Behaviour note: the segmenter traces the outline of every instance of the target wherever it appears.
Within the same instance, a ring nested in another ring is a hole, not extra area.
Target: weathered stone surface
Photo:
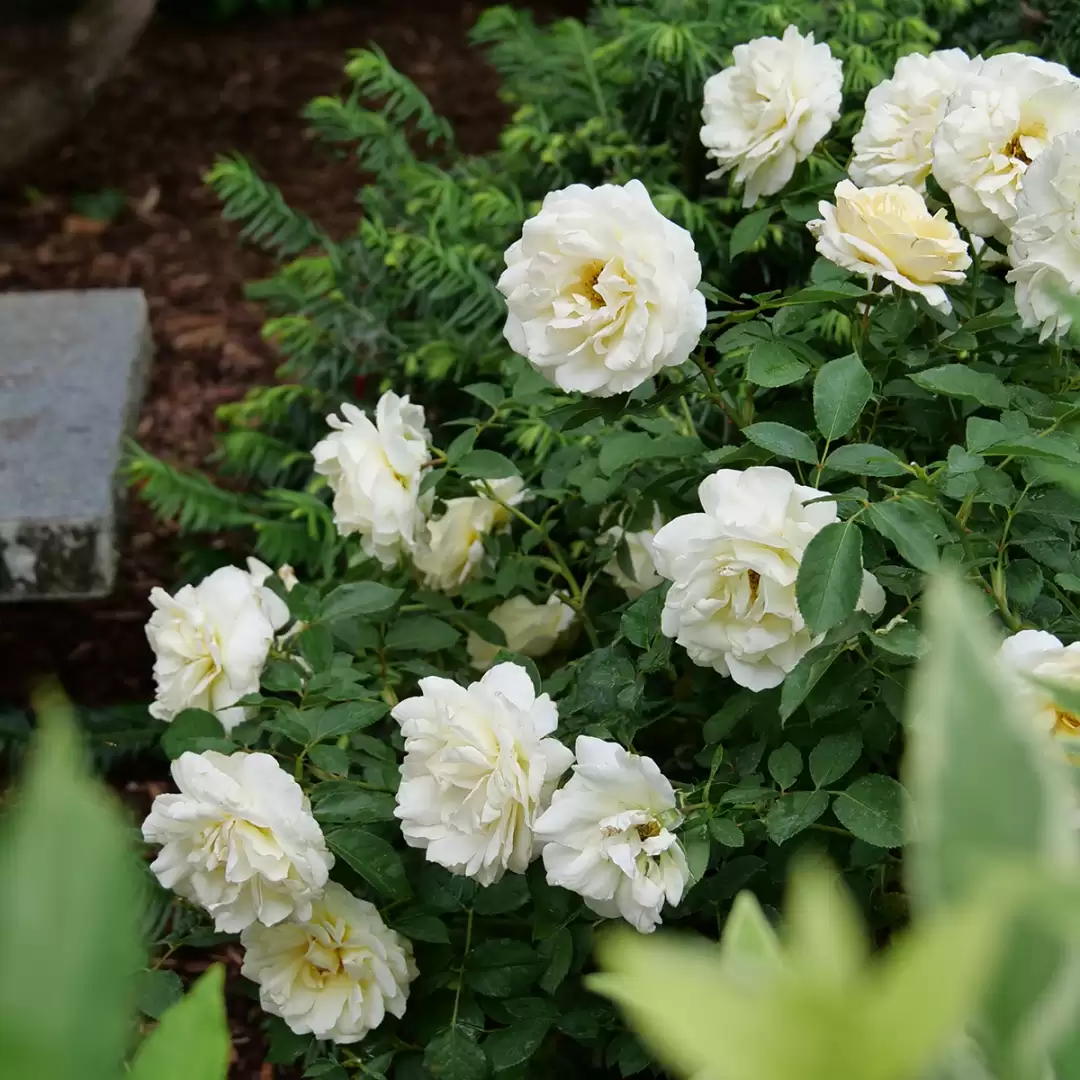
[[[0,295],[0,600],[51,599],[102,596],[112,588],[116,562],[115,527],[119,495],[117,476],[123,440],[135,418],[144,387],[151,347],[146,299],[139,289]]]

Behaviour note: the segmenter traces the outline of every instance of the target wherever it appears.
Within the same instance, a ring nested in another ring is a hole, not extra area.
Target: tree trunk
[[[43,72],[30,75],[0,100],[0,177],[10,172],[60,137],[88,108],[98,88],[120,64],[148,22],[154,10],[156,0],[88,0],[83,9],[69,21],[67,50],[60,65]]]

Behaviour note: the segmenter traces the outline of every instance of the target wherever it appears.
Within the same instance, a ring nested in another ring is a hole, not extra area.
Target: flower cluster
[[[480,382],[464,388],[491,412],[458,419],[412,375],[386,368],[383,394],[367,406],[336,398],[305,495],[327,541],[298,582],[289,567],[227,567],[171,596],[155,589],[148,635],[156,656],[154,717],[173,722],[188,708],[213,712],[227,735],[173,762],[176,793],[159,796],[143,826],[159,880],[240,938],[263,1007],[299,1033],[351,1044],[406,1009],[409,991],[452,1016],[452,1053],[489,970],[473,964],[474,914],[508,915],[509,944],[546,991],[585,961],[577,933],[599,918],[623,920],[644,934],[674,917],[714,919],[733,894],[715,874],[775,867],[775,850],[831,812],[823,842],[897,848],[902,791],[890,772],[902,734],[898,690],[924,645],[916,616],[922,572],[959,560],[1015,631],[1000,651],[1021,708],[1045,731],[1080,740],[1080,722],[1052,692],[1080,680],[1080,645],[1063,645],[1076,626],[1075,503],[1043,499],[1042,462],[1076,465],[1075,371],[1055,348],[1055,371],[1023,326],[1057,342],[1071,331],[1080,293],[1080,82],[1060,65],[1010,52],[985,60],[954,49],[904,56],[869,96],[842,180],[843,67],[825,42],[794,28],[735,47],[731,64],[699,86],[703,125],[679,143],[703,182],[707,157],[746,207],[770,200],[728,235],[715,183],[702,203],[674,187],[678,167],[627,181],[630,153],[606,174],[623,182],[586,185],[569,176],[477,249],[504,253],[505,267],[488,278],[489,323],[454,344],[481,345]],[[812,278],[793,282],[757,251],[802,248]],[[495,1022],[532,1020],[535,1002],[519,989]],[[549,938],[514,912],[539,909],[554,888]],[[420,944],[466,949],[444,977]]]
[[[386,1010],[401,1016],[415,970],[408,942],[386,926],[375,908],[328,879],[334,860],[301,786],[268,753],[185,752],[171,766],[178,793],[158,795],[142,828],[144,839],[162,847],[151,868],[161,884],[208,911],[218,931],[241,934],[246,951],[243,972],[259,984],[262,1004],[267,1011],[283,1017],[293,1030],[343,1042],[355,1041],[380,1023]]]
[[[607,917],[622,917],[644,933],[656,928],[664,903],[677,904],[690,880],[685,855],[672,830],[681,822],[673,789],[651,759],[630,754],[617,744],[580,736],[573,753],[553,736],[558,724],[558,708],[547,694],[537,695],[525,668],[502,662],[466,688],[441,677],[420,680],[421,695],[404,700],[392,710],[406,741],[396,813],[408,844],[424,849],[428,860],[487,885],[497,881],[508,871],[522,873],[541,852],[549,883],[577,892],[595,912]],[[571,763],[575,773],[565,787],[555,790]]]
[[[599,915],[623,918],[645,933],[655,928],[665,903],[678,904],[690,880],[687,861],[673,830],[681,821],[672,787],[651,759],[632,755],[616,744],[582,736],[574,753],[555,738],[559,710],[547,694],[537,694],[526,669],[504,662],[467,687],[440,677],[420,680],[421,695],[401,701],[392,711],[406,742],[395,811],[407,844],[424,850],[428,860],[488,886],[508,872],[523,873],[542,850],[549,883],[578,892]],[[259,984],[262,1008],[283,1018],[293,1031],[345,1043],[359,1040],[389,1013],[401,1017],[416,970],[409,942],[387,926],[376,908],[328,879],[334,862],[300,785],[267,753],[181,754],[171,769],[179,793],[159,795],[142,827],[145,840],[163,847],[151,867],[161,884],[207,910],[219,931],[243,934],[244,974]],[[572,763],[575,775],[562,791],[555,787]]]
[[[864,191],[845,181],[836,189],[837,207],[821,204],[822,220],[811,223],[821,254],[848,269],[921,293],[932,306],[950,310],[942,285],[959,282],[970,261],[965,245],[941,209],[932,217],[921,198],[930,174],[951,200],[957,220],[987,259],[1001,257],[986,241],[1008,245],[1009,280],[1016,283],[1016,302],[1024,327],[1040,329],[1041,339],[1063,337],[1072,326],[1072,307],[1080,292],[1080,266],[1075,253],[1080,243],[1080,193],[1077,161],[1080,145],[1080,80],[1063,66],[1021,53],[1003,53],[986,60],[953,49],[900,59],[892,78],[876,86],[867,97],[863,124],[854,139],[850,176]]]

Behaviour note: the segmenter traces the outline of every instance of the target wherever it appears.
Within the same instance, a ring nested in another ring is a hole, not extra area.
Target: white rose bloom
[[[976,235],[1008,241],[1010,228],[1016,217],[1016,200],[1025,171],[1058,135],[1080,128],[1080,82],[1063,66],[1021,54],[1002,54],[985,61],[978,75],[965,81],[953,98],[933,141],[933,175],[952,200],[959,223]]]
[[[952,304],[941,285],[962,283],[971,261],[967,246],[943,208],[931,216],[922,195],[909,185],[889,185],[859,189],[849,180],[841,181],[834,190],[835,205],[823,201],[818,204],[822,218],[809,222],[807,228],[817,238],[816,250],[835,264],[867,277],[872,284],[878,276],[905,290],[920,293],[929,304],[947,313]]]
[[[673,831],[681,822],[672,786],[651,758],[630,754],[618,744],[582,735],[576,741],[574,774],[566,785],[553,795],[551,806],[536,823],[537,838],[544,843],[542,854],[549,884],[565,888],[582,896],[591,910],[606,918],[623,918],[641,932],[652,932],[660,922],[663,904],[679,904],[690,878],[685,854]]]
[[[781,40],[767,35],[734,47],[733,65],[706,80],[700,137],[709,154],[720,165],[711,178],[734,170],[734,184],[744,186],[743,207],[751,207],[760,196],[778,193],[792,178],[796,164],[807,159],[841,114],[843,74],[841,61],[833,56],[827,44],[814,42],[814,34],[801,35],[795,26],[788,26]]]
[[[352,895],[338,883],[329,882],[322,896],[313,902],[311,914],[269,927],[253,925],[242,932],[245,953],[241,974],[260,985],[260,1005],[265,1012],[282,1018],[292,1031],[339,1043],[355,1043],[381,1024],[387,1012],[399,1018],[405,1014],[410,982],[418,975],[410,943],[386,925],[375,906]]]
[[[556,705],[547,694],[537,696],[527,670],[513,663],[501,663],[466,688],[446,678],[428,677],[420,680],[421,695],[404,700],[392,709],[406,742],[395,814],[401,821],[403,835],[410,846],[425,849],[427,859],[488,886],[501,879],[507,870],[523,874],[535,854],[533,829],[536,818],[547,807],[556,784],[573,759],[571,751],[551,735],[559,723]]]
[[[273,572],[258,560],[248,559],[248,571],[229,566],[218,569],[194,586],[186,585],[171,596],[158,586],[150,592],[150,603],[155,609],[146,627],[147,639],[155,655],[154,672],[157,697],[149,709],[152,716],[167,722],[188,707],[214,712],[227,732],[246,718],[246,709],[234,706],[237,701],[259,689],[260,677],[276,632],[289,620],[289,610],[282,599],[262,584]]]
[[[619,562],[618,553],[608,562],[604,569],[626,593],[630,599],[635,599],[664,580],[654,570],[652,543],[655,534],[664,523],[660,510],[656,507],[650,529],[628,532],[616,525],[602,533],[600,539],[618,544],[625,540],[629,555],[631,574],[627,574]]]
[[[388,568],[394,566],[402,552],[413,552],[423,529],[426,503],[419,495],[423,469],[428,460],[430,434],[426,428],[423,409],[389,390],[377,401],[375,423],[357,407],[348,403],[341,405],[342,419],[333,414],[327,417],[328,425],[336,430],[313,447],[315,472],[326,477],[334,494],[334,521],[341,535],[359,534],[364,552]]]
[[[672,582],[662,615],[662,632],[683,646],[694,663],[714,669],[756,692],[778,685],[817,641],[806,628],[796,600],[796,581],[803,554],[810,540],[825,526],[839,520],[835,502],[820,501],[821,491],[798,485],[789,473],[776,467],[752,467],[743,471],[722,469],[705,479],[697,490],[704,512],[678,517],[661,529],[653,540],[657,572]],[[859,609],[875,614],[884,607],[884,592],[872,574],[865,572]]]
[[[487,617],[502,630],[507,642],[505,646],[492,645],[474,632],[469,633],[467,649],[471,665],[482,672],[490,667],[501,648],[532,658],[541,657],[550,651],[559,637],[570,625],[574,617],[574,610],[556,595],[550,596],[545,604],[537,605],[524,596],[518,595],[491,610]]]
[[[913,53],[898,59],[892,77],[872,88],[867,95],[863,123],[853,140],[854,155],[849,168],[851,179],[860,187],[905,184],[923,192],[932,164],[932,139],[946,113],[949,99],[966,78],[978,73],[982,63],[981,56],[973,59],[960,49],[938,50],[927,55]]]
[[[300,785],[269,754],[238,752],[229,755],[208,751],[201,754],[186,752],[173,762],[171,772],[180,793],[158,795],[141,829],[147,842],[164,845],[151,867],[161,884],[208,910],[220,932],[236,933],[257,921],[270,926],[294,915],[302,919],[310,916],[312,900],[323,890],[334,861]]]
[[[1025,328],[1040,328],[1040,340],[1063,337],[1071,330],[1075,311],[1063,303],[1068,299],[1080,304],[1080,132],[1059,137],[1027,170],[1017,202],[1017,218],[1012,229],[1008,255],[1013,268],[1006,277],[1016,285],[1015,302]]]
[[[1031,680],[1041,680],[1080,690],[1080,642],[1066,646],[1055,636],[1045,631],[1023,630],[1010,636],[1002,643],[998,655],[1016,690],[1021,707],[1027,711],[1037,727],[1053,734],[1080,737],[1080,718],[1057,708],[1049,692]]]
[[[508,315],[503,333],[511,347],[563,390],[604,397],[630,391],[665,367],[682,364],[697,343],[706,322],[706,303],[698,287],[702,271],[691,234],[658,213],[645,187],[636,179],[622,186],[604,185],[594,189],[579,183],[546,195],[540,213],[524,223],[521,238],[506,251],[506,267],[497,284],[507,301]]]
[[[426,587],[452,594],[470,578],[484,557],[484,537],[508,526],[512,515],[502,504],[515,507],[528,496],[520,477],[509,478],[472,482],[478,495],[447,500],[444,514],[429,519],[424,540],[414,556],[414,563],[421,572]],[[498,502],[485,495],[485,485],[502,501]]]

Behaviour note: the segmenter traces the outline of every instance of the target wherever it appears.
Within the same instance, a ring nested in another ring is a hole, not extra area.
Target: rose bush
[[[223,410],[222,465],[251,482],[240,492],[136,455],[131,472],[149,499],[189,531],[236,530],[266,564],[296,569],[260,580],[289,610],[247,653],[242,696],[185,696],[162,739],[179,770],[273,755],[265,790],[203,800],[172,815],[187,875],[210,874],[216,890],[296,871],[310,893],[292,914],[248,928],[276,1060],[301,1060],[310,1075],[481,1076],[645,1070],[649,1059],[609,1006],[581,988],[596,934],[612,919],[648,933],[660,922],[715,933],[743,886],[774,908],[791,853],[811,840],[838,864],[879,940],[907,920],[899,869],[901,706],[911,667],[922,652],[922,575],[948,563],[978,588],[986,617],[1015,637],[1003,656],[1020,680],[1070,672],[1067,644],[1079,637],[1080,377],[1069,333],[1080,284],[1067,247],[1076,221],[1074,76],[1056,64],[1019,54],[912,57],[941,43],[918,5],[789,6],[652,2],[601,5],[587,26],[569,19],[544,30],[502,8],[480,23],[515,111],[497,152],[469,158],[420,94],[376,52],[353,57],[354,95],[312,103],[313,124],[375,173],[358,236],[334,243],[235,160],[212,173],[230,214],[288,258],[279,276],[255,289],[274,312],[266,331],[286,352],[288,381]],[[171,946],[198,933],[185,906],[161,936]],[[323,841],[330,884],[302,878]],[[1049,740],[1046,699],[1033,690],[1032,727]],[[165,878],[208,911],[214,895]],[[271,789],[281,790],[279,818],[258,817]],[[378,963],[346,956],[353,949],[386,950]],[[196,552],[193,578],[216,569]]]

